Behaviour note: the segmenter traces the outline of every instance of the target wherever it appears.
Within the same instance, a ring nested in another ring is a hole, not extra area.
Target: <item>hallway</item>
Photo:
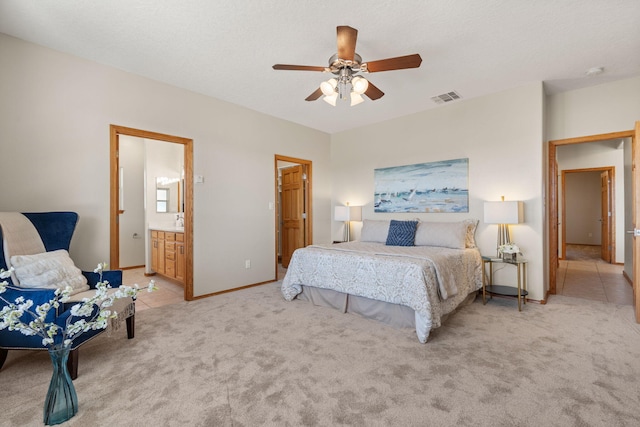
[[[575,245],[567,245],[567,259],[560,261],[557,278],[557,294],[624,305],[633,305],[633,289],[622,274],[623,265],[609,264],[602,260],[599,255],[599,246]]]

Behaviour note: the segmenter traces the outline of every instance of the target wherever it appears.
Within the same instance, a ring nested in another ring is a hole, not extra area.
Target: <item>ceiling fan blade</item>
[[[419,54],[409,55],[368,62],[366,63],[368,72],[375,72],[413,68],[417,68],[421,65],[422,59]]]
[[[352,27],[346,26],[337,26],[337,54],[339,59],[350,61],[354,61],[355,50],[357,38],[358,31]]]
[[[364,94],[372,100],[376,100],[384,96],[384,92],[383,92],[369,81],[368,83],[368,87]]]
[[[306,98],[305,97],[305,101],[314,101],[318,99],[319,97],[323,95],[321,88],[319,88],[311,94]]]
[[[275,70],[287,70],[310,71],[317,71],[324,72],[326,69],[326,67],[316,66],[293,65],[283,64],[276,64],[271,67]]]

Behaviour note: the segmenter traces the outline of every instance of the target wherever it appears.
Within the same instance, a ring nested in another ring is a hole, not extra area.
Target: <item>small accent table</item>
[[[526,296],[528,295],[527,286],[527,278],[526,269],[528,261],[525,259],[509,260],[505,260],[496,257],[482,256],[482,289],[483,305],[486,304],[486,294],[491,298],[494,295],[510,296],[518,298],[518,310],[521,311],[521,303],[526,304]],[[517,270],[517,287],[510,286],[493,285],[493,276],[494,264],[508,264],[516,266]],[[488,285],[486,278],[486,265],[489,264],[489,274]]]

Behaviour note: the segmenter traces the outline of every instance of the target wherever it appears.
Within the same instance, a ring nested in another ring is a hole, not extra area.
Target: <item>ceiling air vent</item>
[[[461,99],[461,97],[457,92],[453,91],[430,98],[437,104],[442,104],[456,100]]]

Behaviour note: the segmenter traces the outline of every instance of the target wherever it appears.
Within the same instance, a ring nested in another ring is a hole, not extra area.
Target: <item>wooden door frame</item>
[[[612,203],[611,204],[611,214],[609,231],[609,235],[608,239],[610,243],[612,253],[615,254],[616,243],[615,234],[616,225],[615,216],[615,167],[606,166],[602,167],[562,170],[561,173],[562,177],[561,182],[562,194],[563,196],[561,200],[562,208],[561,229],[560,231],[562,235],[561,256],[559,259],[566,259],[566,199],[565,174],[570,173],[597,172],[608,172],[611,180],[609,184]]]
[[[300,164],[305,166],[306,179],[304,181],[304,206],[306,217],[304,224],[304,245],[307,246],[313,243],[313,229],[312,224],[313,220],[312,199],[312,161],[275,154],[274,157],[274,194],[276,203],[276,209],[274,221],[275,229],[275,275],[274,280],[277,280],[278,266],[278,239],[279,223],[278,223],[280,204],[278,201],[279,193],[278,170],[278,161],[282,161]]]
[[[120,126],[111,124],[110,129],[110,264],[112,268],[117,269],[119,265],[119,173],[119,161],[118,157],[119,145],[119,136],[124,135],[173,143],[182,144],[184,148],[184,159],[185,177],[184,202],[185,266],[184,299],[189,301],[194,299],[193,292],[193,162],[193,140],[186,138]]]
[[[640,148],[637,146],[640,141],[640,121],[636,121],[631,139],[632,141],[632,213],[634,230],[632,231],[635,236],[635,231],[640,228],[640,171],[637,170],[640,163]],[[636,236],[633,240],[633,262],[632,279],[636,322],[640,324],[640,237]],[[631,230],[625,230],[626,233]]]
[[[548,210],[547,214],[549,219],[548,227],[549,251],[549,288],[547,292],[554,295],[556,291],[557,273],[559,260],[558,251],[558,167],[556,158],[558,146],[568,145],[593,142],[624,138],[631,138],[632,144],[632,150],[635,152],[636,143],[633,130],[602,134],[557,140],[552,140],[548,142]],[[636,278],[633,285],[635,290],[638,279]],[[636,177],[636,171],[633,167],[633,173]],[[632,191],[634,199],[636,198],[634,192]],[[634,203],[639,202],[636,199]]]

